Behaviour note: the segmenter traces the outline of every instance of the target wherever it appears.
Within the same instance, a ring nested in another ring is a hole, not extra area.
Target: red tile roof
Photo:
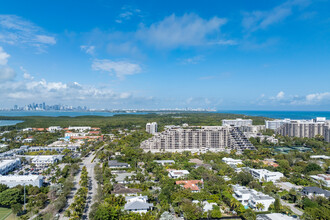
[[[203,181],[201,180],[184,180],[180,181],[176,181],[176,184],[179,185],[184,185],[182,186],[186,189],[191,189],[193,191],[200,191],[200,189],[198,185],[199,183],[203,184]]]

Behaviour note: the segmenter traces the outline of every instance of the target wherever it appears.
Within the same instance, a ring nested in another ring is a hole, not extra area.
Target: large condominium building
[[[283,136],[296,137],[303,137],[312,138],[316,136],[317,135],[327,136],[328,135],[329,125],[327,121],[323,118],[316,118],[316,120],[292,120],[289,122],[284,123],[281,127],[276,130],[277,133],[283,135]]]
[[[153,137],[141,143],[141,147],[144,151],[159,152],[167,151],[172,152],[178,152],[187,151],[198,152],[210,150],[211,151],[216,151],[235,150],[241,151],[247,149],[254,149],[254,147],[244,135],[237,127],[227,126],[206,126],[199,129],[168,129],[160,133],[156,133]]]
[[[288,123],[292,120],[288,119],[285,119],[281,120],[275,120],[271,121],[267,120],[265,121],[265,125],[266,129],[270,129],[275,130],[279,128],[285,123]]]
[[[30,185],[34,186],[41,187],[43,183],[43,176],[37,175],[10,175],[6,176],[0,176],[0,184],[4,184],[8,186],[9,187],[14,187],[18,185],[26,185],[26,186]]]
[[[324,128],[324,137],[325,141],[330,142],[330,125],[326,126]]]
[[[18,157],[17,159],[9,160],[4,160],[0,161],[0,175],[4,175],[14,170],[21,165],[20,159]]]
[[[222,120],[222,125],[227,125],[239,127],[244,126],[252,126],[252,120],[250,119],[246,119],[236,118],[238,119]]]
[[[157,132],[158,128],[157,122],[153,122],[151,123],[147,123],[146,126],[146,132],[150,133],[151,134],[155,134]]]

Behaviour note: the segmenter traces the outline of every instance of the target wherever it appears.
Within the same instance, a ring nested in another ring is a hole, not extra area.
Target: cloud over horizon
[[[48,46],[56,44],[56,40],[55,37],[48,34],[40,27],[33,23],[21,17],[14,15],[5,15],[1,14],[0,17],[0,42],[12,45],[26,45],[37,48],[39,52],[44,52],[45,48]]]

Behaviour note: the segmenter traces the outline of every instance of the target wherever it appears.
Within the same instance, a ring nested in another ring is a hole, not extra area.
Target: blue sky
[[[0,108],[11,107],[15,104],[23,105],[33,102],[45,102],[51,104],[85,105],[94,108],[106,108],[110,109],[123,108],[153,109],[162,108],[214,108],[220,110],[330,110],[330,3],[326,0],[249,1],[241,0],[226,1],[210,0],[206,2],[198,1],[67,1],[22,1],[1,1],[0,15]]]

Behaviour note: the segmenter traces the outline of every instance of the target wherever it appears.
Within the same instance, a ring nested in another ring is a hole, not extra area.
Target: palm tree
[[[258,210],[263,210],[265,208],[264,204],[260,203],[258,203],[257,202],[256,207]]]
[[[237,208],[240,204],[240,202],[234,198],[233,197],[230,201],[230,205],[232,209],[233,209]]]

